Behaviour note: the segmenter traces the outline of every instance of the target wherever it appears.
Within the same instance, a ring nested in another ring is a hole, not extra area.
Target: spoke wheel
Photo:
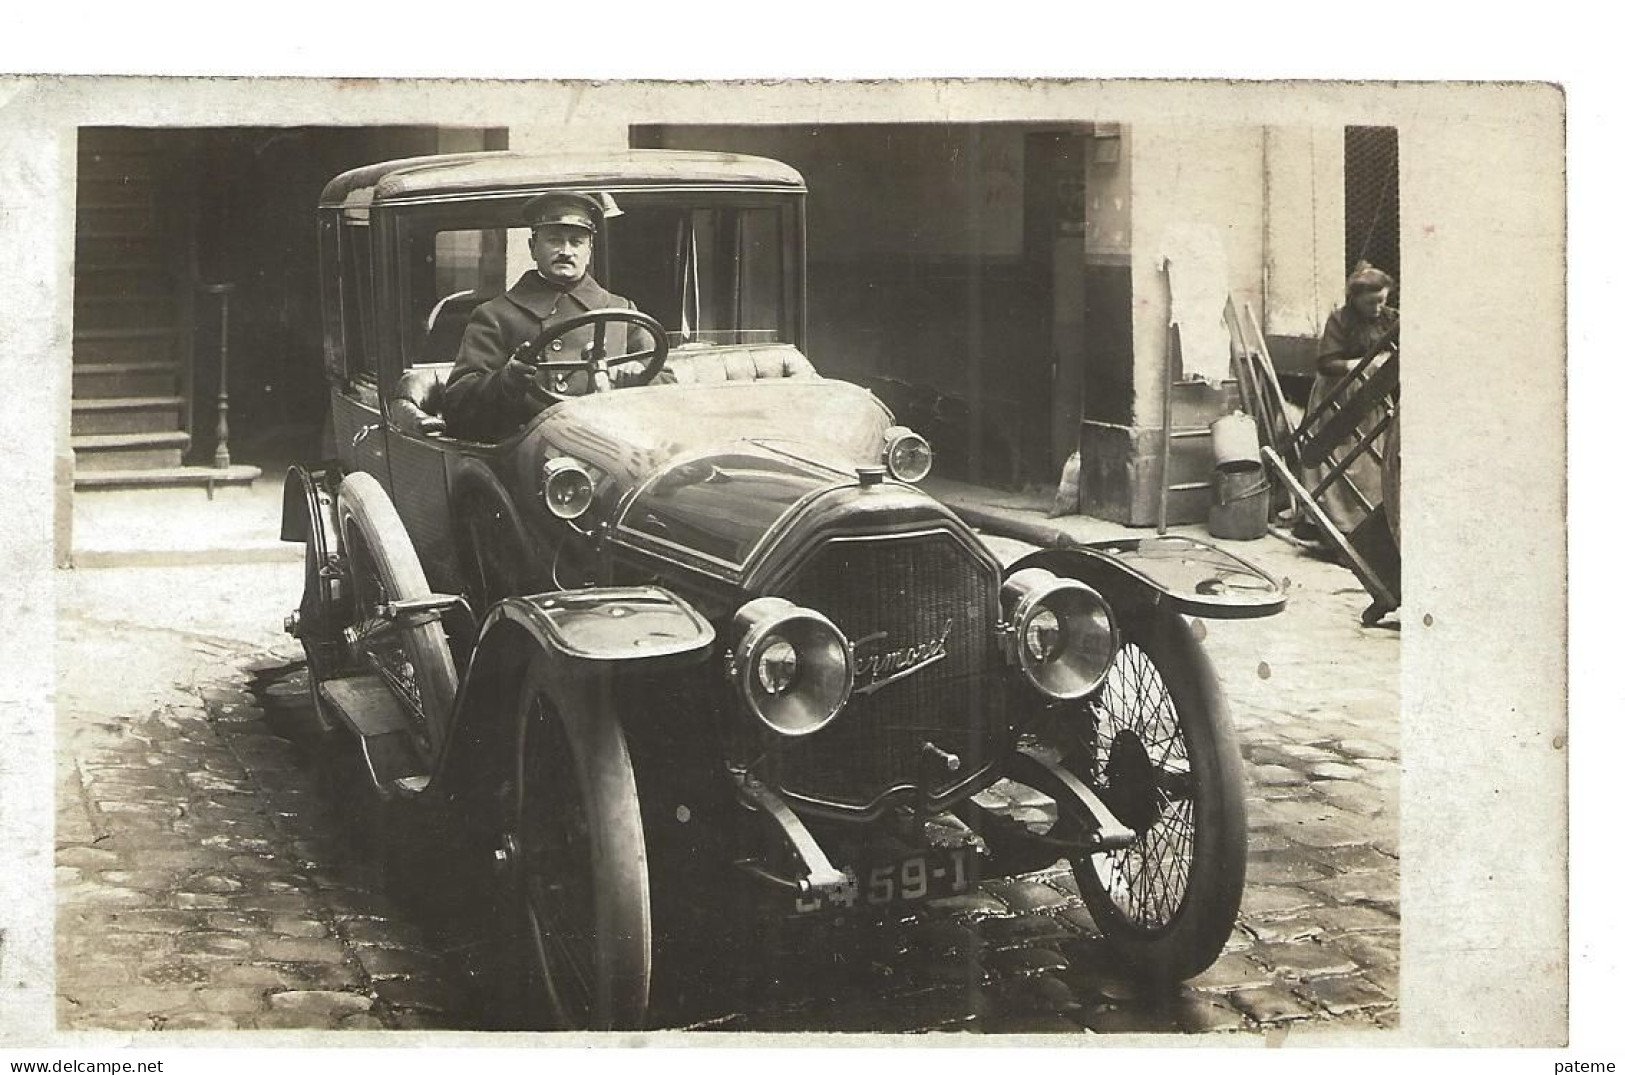
[[[522,970],[534,1020],[555,1029],[638,1029],[644,1025],[649,1007],[652,937],[648,871],[641,815],[630,756],[618,720],[584,702],[578,691],[565,698],[547,687],[535,668],[521,693],[517,734],[517,767],[506,843],[511,865],[515,933],[526,957]]]
[[[455,701],[457,676],[445,630],[438,620],[408,626],[392,623],[383,616],[383,607],[390,601],[424,597],[431,593],[412,543],[383,489],[371,475],[357,472],[346,477],[339,488],[337,512],[343,540],[354,642],[351,646],[353,662],[383,678],[408,711],[414,739],[427,760],[438,752]]]
[[[1093,726],[1092,747],[1071,762],[1121,820],[1140,835],[1133,844],[1073,862],[1080,890],[1099,929],[1135,972],[1157,981],[1178,982],[1202,973],[1218,957],[1233,928],[1240,903],[1246,864],[1246,825],[1240,756],[1225,703],[1209,662],[1183,619],[1176,614],[1161,612],[1124,621],[1122,648],[1099,691],[1085,705]]]

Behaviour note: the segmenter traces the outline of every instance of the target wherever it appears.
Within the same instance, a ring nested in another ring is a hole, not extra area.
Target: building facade
[[[1311,368],[1314,342],[1352,261],[1363,255],[1398,275],[1397,150],[1392,129],[1153,123],[642,124],[603,117],[570,127],[81,128],[79,133],[74,283],[73,470],[77,487],[248,480],[254,471],[320,455],[324,403],[313,206],[324,180],[349,166],[395,157],[468,149],[699,148],[761,154],[795,165],[808,179],[809,355],[823,372],[866,384],[935,442],[946,475],[995,486],[1054,485],[1069,454],[1080,451],[1082,511],[1137,526],[1152,523],[1163,473],[1159,439],[1170,347],[1167,236],[1195,226],[1218,238],[1225,279],[1212,285],[1256,314],[1288,379]],[[1181,422],[1212,420],[1233,404],[1233,393],[1179,386]],[[1176,522],[1204,516],[1199,496],[1171,503]]]

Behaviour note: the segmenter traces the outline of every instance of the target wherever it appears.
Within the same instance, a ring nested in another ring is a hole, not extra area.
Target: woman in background
[[[1400,311],[1386,304],[1394,283],[1387,273],[1361,261],[1347,281],[1345,304],[1332,313],[1326,323],[1318,353],[1317,374],[1309,396],[1306,413],[1313,414],[1351,370],[1372,353],[1384,356],[1366,370],[1369,375],[1380,363],[1388,360],[1397,348]],[[1349,486],[1355,485],[1373,509],[1383,501],[1381,465],[1366,452],[1361,453],[1319,500],[1328,517],[1341,532],[1348,534],[1370,513]],[[1303,468],[1302,481],[1310,490],[1319,484],[1332,467],[1327,464]],[[1367,433],[1380,416],[1374,413],[1361,422],[1347,444],[1351,446]],[[1345,400],[1359,388],[1357,382],[1341,393]],[[1381,452],[1381,441],[1372,446]]]

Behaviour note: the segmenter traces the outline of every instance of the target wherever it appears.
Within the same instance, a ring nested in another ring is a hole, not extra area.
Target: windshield
[[[666,327],[674,348],[800,342],[800,272],[798,200],[790,197],[699,192],[663,193],[607,191],[616,208],[596,234],[590,272],[606,289],[627,298]],[[532,264],[528,250],[529,229],[514,226],[525,197],[422,208],[407,218],[403,230],[401,330],[407,366],[452,361],[473,308],[505,292]]]

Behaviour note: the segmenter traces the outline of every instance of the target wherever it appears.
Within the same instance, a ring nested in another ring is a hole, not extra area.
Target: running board
[[[409,716],[399,700],[381,677],[376,675],[360,675],[323,681],[320,685],[319,694],[328,711],[359,741],[370,776],[380,791],[391,795],[416,793],[428,785],[427,769],[415,744]]]

